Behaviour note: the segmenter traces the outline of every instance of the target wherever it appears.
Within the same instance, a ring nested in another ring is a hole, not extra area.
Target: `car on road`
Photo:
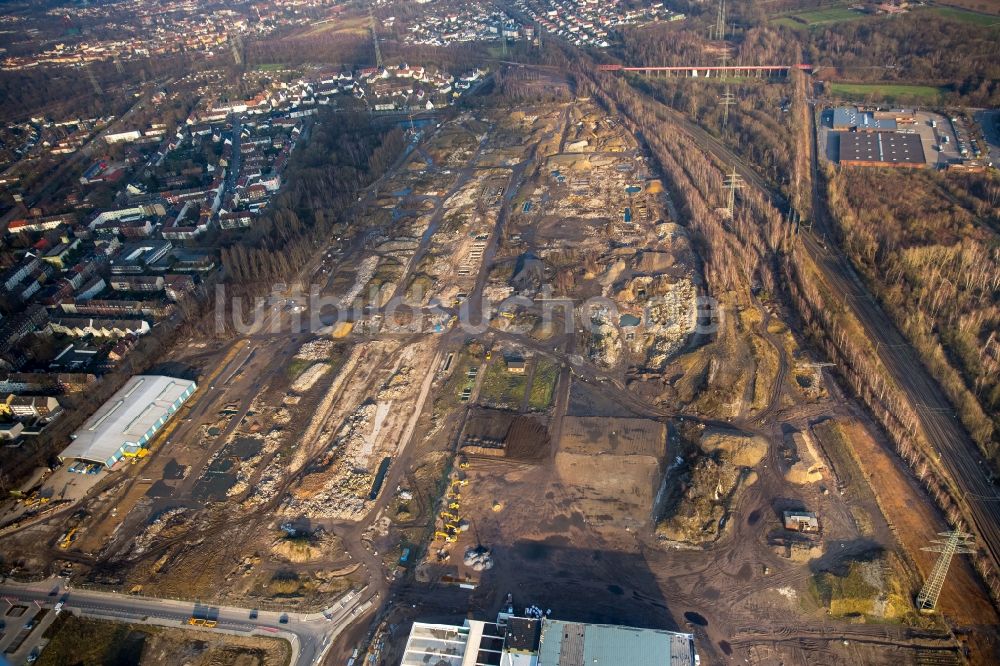
[[[249,614],[249,618],[253,620],[257,619],[259,614],[258,609],[252,609]]]
[[[282,624],[288,624],[289,620],[287,613],[283,613],[279,618],[279,623]]]

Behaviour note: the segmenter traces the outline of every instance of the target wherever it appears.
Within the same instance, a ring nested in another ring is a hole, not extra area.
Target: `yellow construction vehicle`
[[[74,539],[75,535],[79,528],[78,527],[74,527],[67,531],[60,541],[59,546],[62,549],[66,549],[70,546]]]
[[[188,620],[188,625],[199,626],[203,626],[206,624],[206,620],[202,618],[197,618],[193,616]]]
[[[447,542],[454,542],[455,538],[454,536],[445,532],[440,531],[436,531],[434,537],[441,538]]]
[[[214,628],[219,623],[215,620],[206,620],[203,625],[207,628]]]
[[[457,502],[451,502],[448,506],[448,508],[453,510],[457,510],[460,508],[460,504]]]
[[[456,514],[444,511],[439,514],[442,519],[455,521],[459,520],[460,517]]]

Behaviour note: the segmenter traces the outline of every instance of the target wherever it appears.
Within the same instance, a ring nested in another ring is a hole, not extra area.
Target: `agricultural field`
[[[813,28],[843,22],[864,19],[865,15],[846,6],[842,6],[810,11],[805,11],[788,14],[772,20],[772,23],[798,29]]]
[[[942,18],[968,23],[987,28],[995,29],[1000,28],[1000,16],[986,14],[954,7],[936,6],[925,11],[932,13]]]

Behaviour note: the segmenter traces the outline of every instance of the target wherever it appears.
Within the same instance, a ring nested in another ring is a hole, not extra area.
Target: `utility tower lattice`
[[[233,57],[234,62],[237,66],[242,64],[242,58],[241,53],[242,45],[241,41],[239,37],[233,37],[230,42],[231,50]]]
[[[381,70],[383,66],[383,62],[378,41],[372,7],[370,4],[368,9],[369,9],[370,26],[373,42],[377,68]]]
[[[941,553],[929,577],[917,597],[916,605],[919,612],[932,612],[935,608],[954,554],[970,554],[974,553],[972,546],[973,535],[956,530],[949,532],[940,532],[939,536],[947,538],[933,540],[932,545],[921,550]]]
[[[726,176],[724,186],[728,191],[727,204],[726,209],[730,218],[733,219],[735,208],[735,196],[736,190],[743,187],[742,179],[737,173],[735,165],[732,172]]]
[[[724,93],[720,99],[720,104],[724,105],[723,120],[723,125],[724,127],[728,125],[729,110],[730,106],[736,103],[736,97],[730,91],[729,85],[727,84]]]
[[[725,40],[725,0],[719,0],[715,29],[715,36],[717,40]]]

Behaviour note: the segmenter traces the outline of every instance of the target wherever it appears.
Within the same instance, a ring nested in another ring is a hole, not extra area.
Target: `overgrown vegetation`
[[[535,370],[529,395],[528,407],[534,411],[542,411],[548,409],[552,402],[555,387],[559,372],[559,366],[551,360],[542,358],[537,361],[537,366]]]
[[[974,439],[989,456],[997,455],[996,431],[1000,414],[1000,239],[995,230],[1000,228],[1000,180],[993,174],[900,173],[895,171],[844,170],[831,179],[828,186],[831,208],[837,220],[845,249],[865,275],[871,287],[947,393]]]

